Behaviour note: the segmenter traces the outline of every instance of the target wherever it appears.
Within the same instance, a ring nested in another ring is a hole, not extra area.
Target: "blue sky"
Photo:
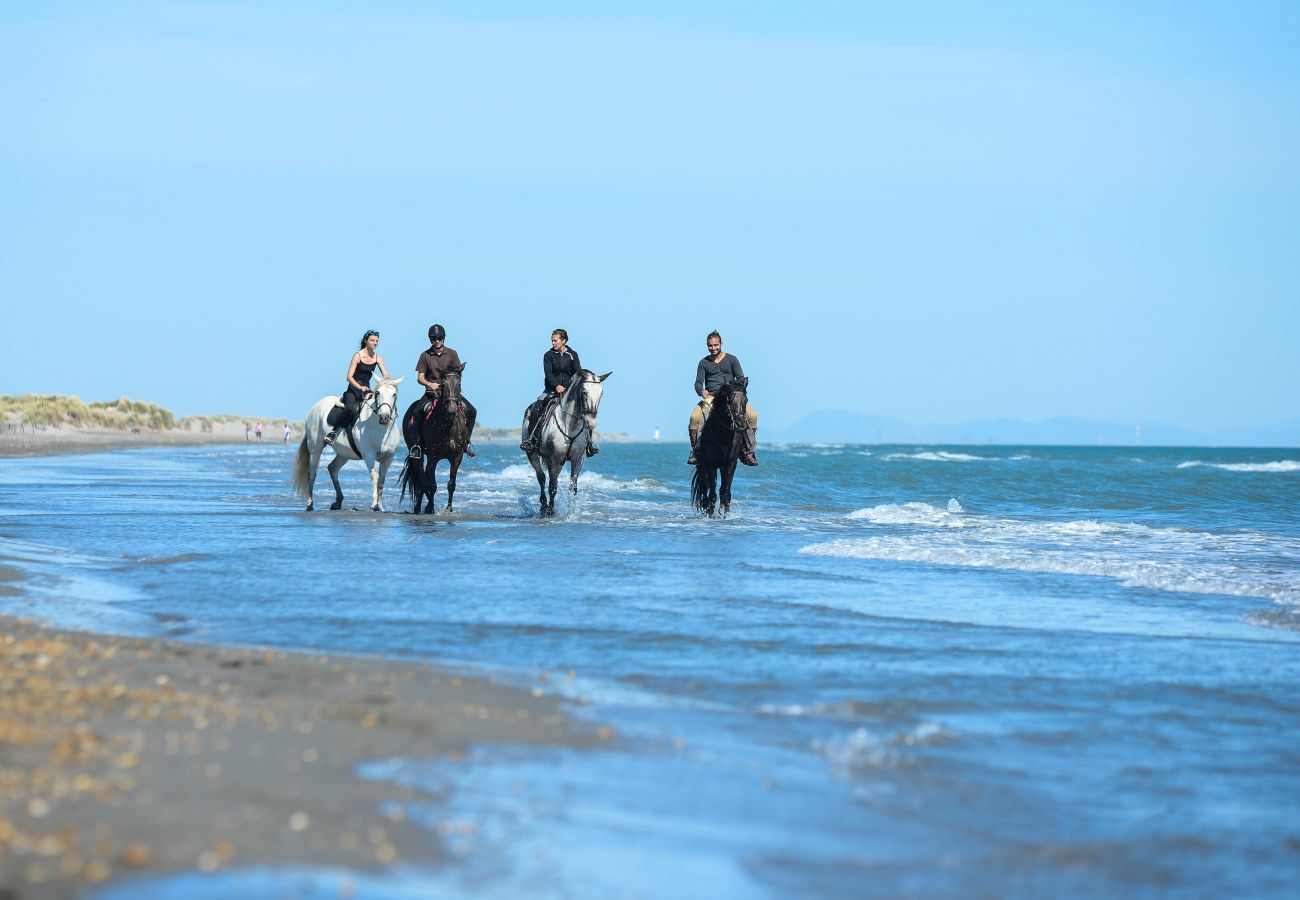
[[[590,368],[610,371],[601,428],[636,433],[683,430],[705,333],[716,326],[752,376],[752,398],[767,424],[785,427],[807,409],[838,408],[926,423],[1061,415],[1172,423],[1204,430],[1265,424],[1300,417],[1300,166],[1300,8],[1295,4],[1102,3],[1063,10],[1062,4],[666,3],[650,5],[357,3],[49,3],[0,10],[0,288],[7,332],[22,335],[23,360],[8,366],[0,390],[153,399],[182,414],[219,411],[300,417],[319,396],[336,391],[359,334],[377,327],[390,369],[409,376],[434,320],[469,363],[465,386],[487,424],[510,425],[540,386],[540,358],[553,327],[564,326]]]

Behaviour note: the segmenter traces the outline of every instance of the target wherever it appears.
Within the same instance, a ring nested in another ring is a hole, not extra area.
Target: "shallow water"
[[[572,697],[574,714],[613,725],[619,737],[612,753],[480,749],[472,767],[413,757],[367,764],[367,777],[452,789],[449,801],[423,811],[432,840],[447,845],[459,862],[434,872],[407,870],[380,879],[290,870],[131,884],[132,896],[282,895],[286,878],[304,895],[330,896],[343,877],[359,896],[847,896],[867,894],[1286,894],[1300,872],[1300,451],[1129,448],[764,446],[762,468],[739,473],[732,518],[713,522],[690,514],[683,446],[607,444],[582,478],[582,494],[553,521],[536,520],[536,483],[517,450],[487,445],[461,474],[455,517],[366,512],[367,481],[356,463],[345,468],[346,510],[305,514],[287,486],[292,451],[278,445],[146,450],[0,462],[0,553],[25,569],[24,594],[0,608],[78,627],[215,642],[251,643],[434,660]],[[474,821],[471,838],[444,826]]]

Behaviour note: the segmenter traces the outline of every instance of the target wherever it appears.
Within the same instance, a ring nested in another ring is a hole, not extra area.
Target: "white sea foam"
[[[984,461],[990,458],[962,453],[955,453],[947,451],[919,451],[911,454],[903,453],[890,454],[884,457],[887,461],[902,460],[938,461],[947,462],[957,462]]]
[[[1271,473],[1300,472],[1300,460],[1281,460],[1272,462],[1254,463],[1217,463],[1202,461],[1185,461],[1176,467],[1182,469],[1197,467],[1207,467],[1232,472],[1259,473]]]
[[[1025,520],[954,513],[925,504],[909,503],[863,509],[849,515],[876,525],[915,525],[919,530],[906,534],[887,534],[833,540],[803,546],[799,553],[817,556],[881,560],[1113,578],[1129,586],[1167,591],[1261,597],[1278,603],[1300,605],[1300,540],[1256,532],[1213,533],[1088,520],[1062,522]]]
[[[908,749],[935,745],[949,738],[950,734],[937,723],[925,722],[912,729],[883,735],[877,734],[863,727],[858,728],[846,735],[837,736],[825,741],[813,741],[812,748],[825,759],[832,772],[841,777],[849,778],[866,770],[894,768],[904,763]]]
[[[900,504],[884,504],[869,508],[856,510],[848,514],[848,519],[865,520],[874,524],[889,525],[919,525],[952,528],[971,527],[977,523],[963,518],[961,505],[954,499],[950,500],[946,510],[922,502],[911,502]]]

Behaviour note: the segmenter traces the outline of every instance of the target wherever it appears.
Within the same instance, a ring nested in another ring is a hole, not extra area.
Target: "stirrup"
[[[696,449],[692,448],[688,457],[687,462],[688,465],[698,465],[697,453]]]
[[[758,466],[759,463],[753,450],[748,451],[743,451],[740,455],[740,460],[744,465],[751,466]]]
[[[331,429],[326,435],[324,439],[324,444],[327,446],[332,445],[337,436],[337,429]]]
[[[599,453],[600,451],[599,447],[593,443],[588,443],[586,450],[586,457],[593,457]]]
[[[418,459],[422,457],[422,449],[421,445],[417,443],[408,449],[408,457],[414,459]]]
[[[519,447],[521,451],[527,454],[534,453],[537,449],[535,441],[530,438],[520,442]]]
[[[468,456],[472,458],[476,457],[476,453],[471,442],[467,444],[464,453]]]

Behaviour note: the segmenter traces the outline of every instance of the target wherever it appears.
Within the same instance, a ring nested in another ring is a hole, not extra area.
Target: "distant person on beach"
[[[538,434],[549,404],[557,400],[565,391],[572,377],[583,369],[577,352],[568,346],[568,334],[565,329],[557,328],[551,334],[551,349],[545,352],[543,357],[544,391],[525,412],[520,449],[527,454],[537,451]],[[595,456],[599,451],[592,435],[586,451],[588,456]]]
[[[723,351],[721,335],[715,330],[706,337],[707,355],[699,362],[694,386],[697,394],[702,398],[692,411],[688,427],[691,450],[687,461],[689,465],[697,465],[698,438],[704,422],[712,410],[712,398],[714,393],[725,384],[733,383],[744,384],[745,376],[738,358]],[[740,456],[740,461],[749,466],[759,465],[755,455],[757,415],[753,407],[746,403],[747,424],[745,446]]]
[[[290,435],[291,431],[290,427],[288,423],[285,423],[283,431],[283,441],[286,446],[288,445]]]
[[[251,427],[250,423],[246,421],[244,424],[245,428],[245,434],[246,442],[251,442]]]
[[[416,369],[418,382],[426,388],[426,393],[409,407],[403,418],[403,431],[411,456],[418,458],[422,453],[419,441],[419,422],[440,399],[441,382],[447,373],[463,365],[456,350],[445,346],[446,330],[441,324],[434,324],[429,328],[428,335],[430,347],[419,356]],[[471,441],[477,413],[476,409],[462,391],[460,399],[465,411],[467,434],[466,456],[476,457]]]
[[[256,423],[255,432],[257,440],[261,441],[263,437],[263,426],[260,420]]]
[[[374,370],[378,368],[383,378],[389,378],[384,362],[377,352],[380,336],[376,330],[368,330],[362,337],[359,350],[352,355],[346,374],[347,386],[335,409],[330,412],[328,423],[331,427],[323,442],[329,446],[335,439],[340,428],[349,427],[355,420],[365,399],[370,394],[370,383]]]

